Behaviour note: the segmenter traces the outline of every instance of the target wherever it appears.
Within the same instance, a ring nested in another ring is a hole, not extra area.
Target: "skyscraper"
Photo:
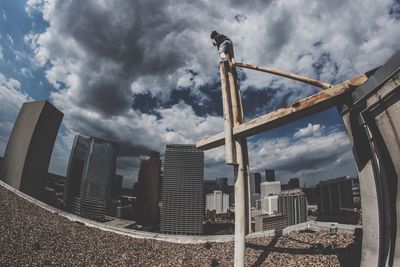
[[[90,138],[88,156],[84,167],[81,184],[80,197],[80,214],[87,217],[98,216],[102,216],[108,213],[111,195],[112,182],[115,174],[116,166],[116,147],[113,143],[96,138]]]
[[[106,215],[109,207],[115,170],[116,150],[115,144],[96,138],[77,135],[74,140],[73,146],[71,152],[64,191],[64,204],[76,214],[83,215],[89,217]]]
[[[203,194],[204,154],[202,150],[196,149],[194,145],[167,145],[165,154],[164,175],[162,183],[162,190],[161,223],[160,227],[162,233],[183,234],[195,235],[203,233],[203,223],[202,225],[204,211]]]
[[[137,212],[137,224],[145,225],[153,227],[157,227],[159,224],[158,202],[159,192],[159,187],[161,170],[161,166],[160,153],[153,151],[150,156],[150,158],[146,160],[142,160],[139,171],[138,178],[136,202]]]
[[[18,115],[10,136],[5,153],[2,174],[1,176],[4,181],[13,187],[33,197],[40,199],[43,197],[44,187],[54,143],[64,114],[47,101],[44,100],[24,103]]]
[[[218,177],[220,178],[216,178],[217,190],[224,190],[225,188],[228,184],[228,178],[226,177]]]
[[[255,189],[255,193],[261,194],[261,174],[259,172],[255,172],[254,175],[254,181]]]
[[[123,176],[118,174],[115,174],[112,183],[111,198],[117,198],[121,193],[122,186]]]
[[[268,182],[272,182],[275,181],[275,170],[271,169],[273,170],[265,170],[266,181]]]
[[[218,214],[227,213],[229,208],[229,196],[228,194],[224,194],[223,192],[219,190],[215,190],[213,193],[207,194],[206,199],[206,211],[210,211],[215,210],[217,215]]]
[[[320,181],[317,187],[318,193],[318,220],[327,221],[336,221],[342,223],[357,223],[357,215],[353,212],[354,206],[353,196],[352,181],[353,179],[349,177],[339,177],[334,179],[324,181]]]
[[[281,186],[280,181],[275,181],[273,182],[265,182],[261,183],[261,197],[265,197],[271,195],[276,195],[280,193],[281,191]]]
[[[308,221],[307,220],[307,201],[304,193],[299,189],[291,190],[283,191],[279,194],[278,203],[278,208],[279,212],[286,216],[288,221],[288,225],[292,225]]]
[[[261,182],[261,174],[257,172],[250,172],[250,176],[249,177],[250,181],[250,185],[251,193],[256,193],[260,194],[261,192],[261,186],[260,188]]]
[[[64,190],[63,202],[66,207],[71,208],[72,206],[73,199],[80,196],[80,191],[83,172],[89,149],[89,142],[90,138],[78,135],[76,135],[73,144],[69,160],[65,185]]]

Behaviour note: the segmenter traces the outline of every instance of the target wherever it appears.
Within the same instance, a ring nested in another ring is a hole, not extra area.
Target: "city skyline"
[[[166,143],[193,143],[222,129],[223,125],[216,51],[209,38],[209,33],[215,29],[230,36],[233,40],[238,61],[275,67],[331,82],[338,82],[375,67],[387,60],[399,46],[399,7],[394,1],[363,3],[354,5],[319,3],[312,6],[312,13],[308,13],[309,6],[300,2],[296,4],[284,2],[242,4],[234,3],[228,9],[220,10],[211,3],[185,5],[178,2],[174,9],[153,2],[116,5],[112,11],[94,1],[87,1],[81,9],[74,1],[45,3],[41,1],[0,3],[0,35],[0,99],[4,104],[0,109],[1,130],[0,135],[0,157],[3,153],[14,121],[23,102],[40,99],[48,99],[65,114],[50,165],[50,171],[65,175],[74,134],[80,134],[113,140],[121,144],[122,152],[118,162],[119,172],[124,175],[124,187],[131,187],[137,175],[140,162],[150,150],[163,151]],[[354,162],[341,119],[334,108],[249,139],[250,167],[252,171],[275,169],[277,178],[284,182],[293,177],[298,177],[310,184],[315,184],[321,179],[355,174]],[[260,75],[248,71],[240,73],[246,119],[251,118],[296,101],[315,92],[314,88],[264,74]],[[232,170],[224,165],[224,149],[216,149],[205,153],[205,179],[227,176],[232,184]],[[160,20],[152,21],[135,13],[138,8],[155,12]],[[340,23],[350,15],[355,19],[347,24]],[[364,5],[369,7],[363,9],[362,16],[356,11]],[[288,13],[294,6],[300,12]],[[373,53],[378,46],[381,52]],[[75,17],[85,17],[83,21]]]

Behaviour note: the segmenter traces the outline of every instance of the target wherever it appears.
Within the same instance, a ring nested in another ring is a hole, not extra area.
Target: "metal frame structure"
[[[237,63],[228,56],[227,60],[220,63],[220,68],[224,123],[224,131],[197,142],[196,147],[200,149],[207,150],[221,146],[225,144],[226,163],[234,166],[235,190],[235,251],[234,262],[235,266],[244,266],[245,235],[251,231],[251,227],[249,183],[249,167],[246,137],[253,135],[281,126],[309,115],[335,106],[344,105],[348,108],[352,108],[352,102],[357,103],[361,100],[359,95],[366,91],[363,86],[375,72],[379,74],[378,68],[352,78],[337,85],[333,85],[307,77],[271,68],[261,67],[249,64]],[[316,86],[324,90],[288,106],[263,115],[245,123],[238,79],[236,74],[235,67],[241,67],[273,74]],[[381,241],[372,251],[373,255],[362,256],[362,265],[369,266],[371,257],[380,267],[383,262],[389,263],[394,261],[387,258],[394,258],[393,245],[389,248],[387,242],[394,244],[394,240],[385,242]],[[362,216],[367,218],[366,222],[371,224],[374,230],[378,224],[381,232],[385,224],[377,222],[376,214],[364,207]],[[371,231],[364,234],[367,240],[372,240],[374,235]],[[363,173],[359,168],[360,184],[362,184]],[[362,189],[362,198],[367,197],[368,192],[364,190],[364,197]],[[357,149],[352,143],[355,156],[357,156]],[[363,248],[370,246],[365,243],[363,237]],[[350,139],[354,137],[348,127]],[[347,118],[342,114],[345,124]],[[393,255],[388,256],[390,248]],[[389,74],[398,73],[398,69]],[[375,218],[369,222],[368,217]],[[361,110],[356,111],[358,117]],[[383,202],[378,198],[378,202]],[[381,209],[385,208],[381,204]]]

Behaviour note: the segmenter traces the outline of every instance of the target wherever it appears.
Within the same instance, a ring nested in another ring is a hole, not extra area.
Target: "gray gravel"
[[[177,244],[166,242],[133,238],[81,225],[56,215],[28,202],[11,192],[0,186],[0,266],[42,266],[46,265],[69,266],[97,266],[102,265],[113,266],[233,266],[233,242],[224,243],[190,244]],[[297,231],[278,237],[266,237],[248,240],[246,246],[246,266],[359,266],[360,250],[360,241],[351,234],[339,234],[331,237],[326,231],[313,232]]]

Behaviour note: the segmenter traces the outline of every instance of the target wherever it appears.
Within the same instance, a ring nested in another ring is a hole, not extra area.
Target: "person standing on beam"
[[[234,58],[233,44],[229,37],[225,36],[226,35],[221,34],[214,30],[215,31],[212,31],[210,38],[215,41],[213,41],[213,45],[217,47],[220,58],[220,62],[228,59],[232,61],[233,64]]]

